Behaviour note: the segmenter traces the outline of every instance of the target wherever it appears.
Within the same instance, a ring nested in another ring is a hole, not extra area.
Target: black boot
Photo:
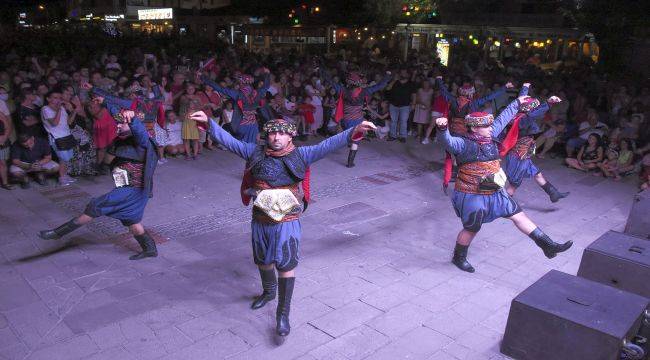
[[[100,163],[102,164],[96,164],[95,168],[97,175],[106,175],[107,173],[107,169],[105,165],[106,164]]]
[[[349,153],[348,157],[348,161],[346,167],[351,168],[355,166],[354,161],[357,151],[358,150],[350,150]]]
[[[541,229],[535,228],[529,235],[530,238],[533,239],[537,246],[541,248],[548,259],[555,257],[558,253],[563,252],[569,249],[572,245],[572,241],[568,241],[562,244],[556,243],[549,238]]]
[[[262,307],[267,303],[272,300],[276,298],[277,284],[276,274],[274,269],[266,270],[259,268],[259,271],[262,283],[263,293],[255,299],[251,305],[251,309],[258,309]]]
[[[540,187],[549,195],[550,199],[553,203],[557,202],[561,199],[566,197],[571,193],[569,192],[560,192],[549,182],[545,182],[547,183]]]
[[[470,273],[474,273],[475,269],[473,267],[467,260],[467,256],[469,245],[466,246],[456,243],[454,254],[452,261],[452,263],[462,270]]]
[[[81,225],[75,223],[75,219],[73,219],[56,228],[51,230],[45,230],[39,232],[39,237],[45,240],[52,240],[59,239],[64,236],[81,227]]]
[[[131,260],[139,260],[148,257],[157,257],[158,254],[155,242],[147,232],[143,233],[145,234],[139,235],[135,235],[134,237],[137,241],[141,247],[143,251],[128,258]]]
[[[287,278],[279,278],[279,288],[278,294],[279,296],[276,314],[276,320],[277,322],[276,331],[279,336],[287,336],[290,332],[289,315],[292,295],[294,287],[295,277],[291,277]]]

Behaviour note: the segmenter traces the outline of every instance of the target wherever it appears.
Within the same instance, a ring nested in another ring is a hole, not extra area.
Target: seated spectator
[[[7,190],[12,190],[13,186],[8,182],[7,163],[10,153],[10,142],[9,138],[12,132],[12,126],[9,117],[5,116],[4,114],[0,113],[0,187]]]
[[[171,111],[167,111],[166,115],[167,123],[166,130],[165,148],[165,152],[169,155],[173,157],[177,155],[185,153],[185,149],[182,137],[182,123],[178,121],[178,117],[175,112]]]
[[[566,146],[567,157],[572,158],[576,150],[580,148],[587,142],[588,137],[592,134],[596,134],[600,139],[607,134],[608,129],[607,125],[599,121],[597,113],[593,108],[588,110],[587,120],[581,123],[579,127],[579,136],[568,140]]]
[[[9,170],[11,175],[21,183],[21,187],[25,189],[30,187],[30,176],[34,176],[36,181],[41,185],[45,185],[46,181],[45,175],[56,175],[59,170],[59,165],[51,159],[51,148],[47,141],[28,134],[20,134],[17,141],[11,147],[11,158],[12,164]]]
[[[587,141],[580,149],[576,158],[567,157],[565,161],[568,166],[583,171],[588,171],[597,168],[599,163],[603,160],[604,150],[601,144],[601,137],[597,134],[593,133],[588,136]]]
[[[640,178],[641,180],[640,189],[643,190],[650,188],[650,153],[646,153],[642,159],[641,166]]]
[[[610,145],[607,152],[607,159],[597,165],[605,177],[613,177],[617,181],[621,179],[621,174],[623,174],[634,170],[633,159],[633,153],[631,149],[631,144],[630,140],[624,139],[620,141],[620,150],[613,146]],[[595,173],[596,175],[600,175],[600,173]]]

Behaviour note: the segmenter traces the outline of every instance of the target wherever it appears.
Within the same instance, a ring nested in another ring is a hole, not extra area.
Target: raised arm
[[[450,105],[453,109],[457,110],[458,109],[458,105],[456,97],[453,96],[448,90],[441,77],[437,77],[436,79],[436,83],[439,89],[441,94]]]
[[[204,75],[202,76],[201,77],[201,81],[205,84],[211,87],[217,92],[226,96],[236,101],[239,97],[239,91],[228,88],[222,87],[217,83],[208,78],[208,77]]]
[[[520,91],[518,96],[520,97],[523,96],[527,96],[529,91],[530,85],[530,83],[524,83]]]
[[[97,96],[104,98],[104,104],[108,107],[118,107],[122,109],[131,109],[133,101],[128,99],[124,99],[113,95],[109,92],[95,86],[92,89],[92,93]]]
[[[476,109],[482,108],[486,103],[495,99],[505,93],[505,92],[507,88],[503,87],[481,98],[477,99],[473,101],[471,106]]]
[[[390,72],[387,72],[385,77],[378,83],[372,86],[366,88],[365,90],[368,95],[370,95],[385,88],[387,86],[390,81],[392,77]]]
[[[131,130],[132,135],[140,147],[144,147],[144,148],[148,147],[149,142],[150,138],[140,118],[134,117],[131,121],[129,126]]]
[[[443,144],[443,145],[447,151],[453,154],[458,154],[463,152],[465,148],[465,142],[462,138],[453,136],[450,133],[447,127],[448,126],[448,122],[446,118],[436,118],[436,124],[438,128],[437,135],[438,141]]]
[[[209,120],[210,124],[210,135],[220,144],[227,148],[231,152],[246,160],[248,160],[255,150],[256,144],[243,142],[236,139],[226,131],[221,128],[214,120]]]
[[[344,90],[344,87],[340,84],[335,83],[327,70],[326,71],[322,65],[320,68],[320,74],[322,79],[336,90],[337,94]]]
[[[500,113],[494,121],[492,127],[492,138],[496,139],[507,125],[513,120],[518,111],[520,103],[519,99],[515,99]]]
[[[298,150],[305,161],[309,164],[311,164],[321,159],[331,152],[339,148],[346,146],[351,140],[352,134],[355,128],[350,128],[315,145],[298,147]]]
[[[538,119],[542,117],[549,111],[550,107],[550,106],[548,102],[544,102],[539,106],[528,113],[528,117],[533,121]]]
[[[164,97],[161,90],[159,85],[155,85],[152,89],[154,94],[154,96],[153,100],[163,101],[164,99]]]
[[[267,93],[270,86],[270,73],[266,73],[264,78],[264,82],[262,86],[259,90],[256,99],[258,102],[262,99],[265,98],[266,94]]]

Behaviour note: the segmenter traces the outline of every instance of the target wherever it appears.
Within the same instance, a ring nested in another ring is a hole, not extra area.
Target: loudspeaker
[[[637,237],[612,231],[608,231],[595,241],[584,250],[577,276],[595,281],[646,297],[650,299],[650,242]]]
[[[639,295],[627,292],[579,277],[552,270],[513,299],[501,348],[502,353],[518,360],[620,360],[622,350],[644,352],[640,347],[630,343],[639,332],[649,300]]]
[[[635,195],[632,207],[629,214],[625,229],[625,233],[629,234],[650,240],[650,189],[647,189],[642,192]]]

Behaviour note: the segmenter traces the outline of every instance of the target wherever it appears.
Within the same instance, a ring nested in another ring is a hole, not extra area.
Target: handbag
[[[57,148],[57,150],[62,151],[70,150],[74,148],[77,144],[77,142],[73,135],[69,135],[64,137],[58,138],[55,139],[55,144]]]

